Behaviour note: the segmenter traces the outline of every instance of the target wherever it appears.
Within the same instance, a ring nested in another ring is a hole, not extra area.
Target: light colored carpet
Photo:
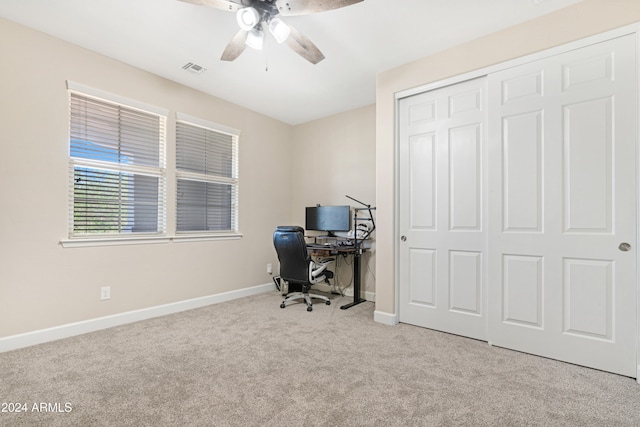
[[[632,379],[493,347],[485,343],[407,325],[387,326],[373,322],[374,303],[367,302],[343,311],[338,307],[351,299],[335,297],[331,306],[318,303],[310,313],[299,303],[280,310],[280,294],[274,292],[132,324],[15,351],[0,354],[0,402],[25,402],[29,410],[25,413],[0,413],[0,426],[456,426],[640,426],[640,386]],[[32,412],[34,403],[44,402],[59,413]]]

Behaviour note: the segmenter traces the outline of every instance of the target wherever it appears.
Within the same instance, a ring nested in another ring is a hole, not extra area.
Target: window
[[[117,237],[147,234],[162,234],[166,232],[165,219],[166,189],[165,133],[166,113],[152,107],[136,105],[135,101],[123,101],[112,95],[102,93],[76,84],[69,83],[70,95],[70,177],[71,181],[70,208],[70,237]]]
[[[177,210],[177,233],[238,234],[238,147],[239,131],[182,114],[178,114],[176,126]]]

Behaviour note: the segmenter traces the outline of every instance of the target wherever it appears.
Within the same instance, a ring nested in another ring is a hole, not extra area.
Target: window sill
[[[116,237],[104,238],[80,238],[61,240],[60,245],[64,248],[89,247],[106,246],[134,245],[143,244],[162,244],[174,242],[178,243],[187,242],[230,240],[238,240],[244,236],[240,233],[222,233],[218,234],[205,234],[201,235],[193,234],[187,234],[168,237],[169,236],[152,236],[124,237],[120,238]]]
[[[141,244],[156,244],[169,243],[171,239],[165,236],[141,236],[137,237],[88,238],[79,238],[63,240],[60,241],[61,246],[65,248],[83,247],[106,246],[132,245]]]

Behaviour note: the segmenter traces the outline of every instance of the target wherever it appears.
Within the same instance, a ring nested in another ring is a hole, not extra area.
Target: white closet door
[[[634,37],[628,36],[503,71],[489,76],[489,187],[489,228],[489,340],[492,344],[634,377],[636,373],[636,151],[636,78]],[[623,242],[632,245],[628,252],[618,249]]]
[[[484,251],[486,227],[483,223],[483,175],[484,143],[483,132],[485,79],[478,79],[403,99],[400,103],[400,144],[399,148],[400,194],[400,231],[404,238],[400,245],[400,301],[399,320],[403,322],[486,340],[486,315],[485,308],[486,264]]]

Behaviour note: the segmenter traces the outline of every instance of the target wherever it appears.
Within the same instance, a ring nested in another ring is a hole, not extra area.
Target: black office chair
[[[312,311],[312,298],[324,300],[326,305],[330,305],[330,299],[324,296],[309,293],[310,288],[314,283],[324,282],[329,283],[329,279],[333,277],[333,272],[327,270],[327,265],[335,260],[331,258],[315,261],[309,255],[304,237],[304,228],[296,226],[278,226],[274,233],[273,240],[280,264],[280,278],[289,284],[301,285],[301,292],[288,292],[280,307],[285,308],[288,302],[298,299],[304,299],[307,306],[307,311]]]

